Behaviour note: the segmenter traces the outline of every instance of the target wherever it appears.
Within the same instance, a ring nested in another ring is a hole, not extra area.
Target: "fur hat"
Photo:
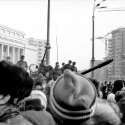
[[[102,100],[104,99],[97,98],[96,105],[97,103],[95,113],[93,117],[94,120],[96,124],[100,125],[104,124],[105,125],[111,124],[109,125],[120,125],[121,121],[120,119],[122,115],[121,116],[120,110],[117,104],[116,104],[112,102],[108,102],[107,100]]]
[[[31,99],[40,99],[41,103],[42,106],[45,107],[46,110],[47,103],[47,99],[45,94],[41,91],[37,90],[33,90],[31,93],[31,97],[30,95]]]
[[[90,80],[83,76],[66,69],[64,72],[64,74],[53,84],[50,95],[50,108],[55,118],[63,120],[72,120],[76,121],[80,120],[84,121],[88,119],[92,116],[93,116],[96,106],[96,99],[97,93],[96,95],[96,90],[93,84]]]

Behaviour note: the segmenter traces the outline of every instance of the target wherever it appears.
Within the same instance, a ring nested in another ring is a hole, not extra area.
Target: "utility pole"
[[[50,63],[50,47],[51,49],[50,42],[50,38],[49,40],[50,36],[50,0],[48,0],[48,7],[47,20],[47,38],[46,51],[47,49],[46,56],[46,64],[49,65]]]

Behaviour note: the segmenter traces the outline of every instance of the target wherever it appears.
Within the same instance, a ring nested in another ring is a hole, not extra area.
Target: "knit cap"
[[[51,111],[56,118],[62,120],[72,120],[76,121],[80,120],[84,121],[92,117],[94,113],[96,106],[96,99],[97,93],[96,95],[96,90],[93,84],[90,80],[85,77],[81,75],[67,69],[63,72],[65,73],[57,79],[57,80],[53,85],[51,89],[50,98],[50,107]]]
[[[47,100],[46,96],[42,91],[38,90],[33,90],[31,93],[31,94],[30,98],[33,99],[40,99],[41,103],[42,106],[46,108],[43,109],[46,109],[47,104]]]

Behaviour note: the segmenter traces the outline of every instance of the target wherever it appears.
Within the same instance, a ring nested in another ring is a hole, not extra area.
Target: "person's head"
[[[70,64],[71,66],[72,61],[70,60],[69,59],[68,64]]]
[[[89,78],[95,86],[95,87],[97,91],[97,95],[99,96],[99,92],[100,86],[99,80],[98,82],[96,79]]]
[[[10,96],[10,98],[8,102],[9,103],[14,104],[15,99],[19,101],[24,98],[30,95],[33,85],[33,81],[30,77],[28,73],[29,72],[27,72],[23,69],[13,64],[11,64],[5,61],[1,61],[0,64],[0,74],[1,78],[0,87],[0,95],[4,96],[2,97]]]
[[[8,63],[12,63],[11,60],[10,56],[7,56],[6,60]]]
[[[7,56],[7,60],[10,60],[10,56]]]
[[[76,63],[77,62],[72,62],[72,66],[73,64],[75,67]]]
[[[123,87],[124,85],[122,80],[118,80],[114,81],[114,83],[113,90],[112,90],[114,94],[118,91],[120,91]]]
[[[23,60],[24,60],[25,56],[23,55],[21,55],[20,59]]]
[[[56,62],[55,64],[55,68],[56,66],[58,69],[59,65],[59,62]]]
[[[62,66],[65,66],[65,63],[63,61]]]
[[[64,72],[64,73],[53,85],[51,89],[50,100],[50,106],[51,112],[52,112],[54,117],[58,122],[62,121],[60,124],[76,123],[79,125],[86,122],[89,119],[93,116],[96,104],[96,99],[97,93],[96,95],[96,90],[93,84],[90,80],[83,76],[66,69]]]

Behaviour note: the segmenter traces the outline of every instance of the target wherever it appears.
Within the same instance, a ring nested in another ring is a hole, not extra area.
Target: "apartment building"
[[[120,79],[124,80],[125,78],[125,28],[120,28],[116,29],[112,31],[111,32],[111,37],[112,38],[108,39],[108,49],[105,51],[109,51],[106,53],[108,53],[106,58],[113,58],[113,62],[112,63],[108,65],[108,76],[107,74],[108,78],[106,78],[110,81],[114,81],[115,80]]]

